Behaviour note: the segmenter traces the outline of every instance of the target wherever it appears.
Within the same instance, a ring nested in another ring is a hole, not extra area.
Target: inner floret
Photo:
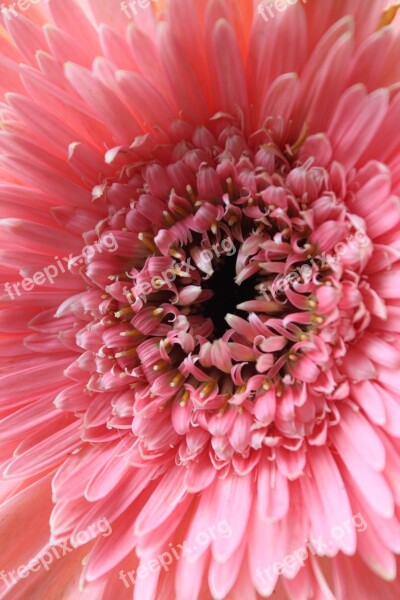
[[[233,420],[226,432],[223,426],[213,451],[226,459],[234,448],[244,454],[269,439],[298,438],[309,435],[322,435],[324,419],[335,420],[330,404],[347,377],[339,371],[348,346],[361,338],[368,323],[367,305],[372,294],[362,271],[372,251],[364,229],[364,220],[349,211],[346,198],[353,190],[337,183],[337,166],[315,164],[307,155],[306,143],[300,151],[274,141],[274,137],[264,130],[248,140],[240,130],[228,125],[217,135],[204,128],[195,129],[187,139],[167,149],[156,146],[149,161],[135,160],[121,169],[118,179],[101,189],[109,201],[109,218],[98,224],[92,238],[113,235],[118,248],[108,262],[95,254],[88,262],[84,275],[103,291],[100,314],[95,314],[79,337],[81,345],[95,356],[82,362],[91,373],[87,389],[94,392],[130,388],[133,413],[143,418],[172,419],[175,434],[187,433],[215,416]],[[228,429],[233,426],[237,414],[247,434],[239,441],[230,439]],[[128,427],[129,417],[124,414],[121,421],[113,419],[113,426]],[[289,397],[292,415],[279,415]],[[123,150],[127,163],[131,149]],[[141,443],[148,449],[146,434]],[[306,391],[311,382],[314,392]],[[185,449],[181,460],[188,459]]]

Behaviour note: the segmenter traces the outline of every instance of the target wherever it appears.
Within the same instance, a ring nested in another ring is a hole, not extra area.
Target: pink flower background
[[[400,42],[397,11],[382,0],[309,0],[276,7],[269,20],[252,0],[161,0],[131,11],[130,18],[116,0],[48,0],[2,12],[0,31],[0,229],[1,233],[0,390],[0,599],[254,600],[270,596],[277,600],[396,600],[400,595],[397,573],[400,549],[400,135]],[[169,553],[167,568],[149,561]],[[53,557],[47,568],[40,559],[46,552]],[[58,558],[53,549],[69,546]]]

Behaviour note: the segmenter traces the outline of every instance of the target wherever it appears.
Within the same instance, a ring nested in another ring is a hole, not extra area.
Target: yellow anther
[[[234,192],[234,187],[232,177],[231,179],[230,177],[226,179],[226,181],[228,193],[231,196],[233,196]]]
[[[135,356],[137,355],[137,351],[136,348],[130,348],[130,349],[123,351],[119,352],[115,354],[115,358],[120,358],[128,356]]]
[[[161,370],[167,366],[168,366],[168,363],[164,360],[160,359],[162,360],[157,361],[153,366],[153,370],[156,371],[157,371]]]
[[[146,248],[147,249],[151,252],[155,252],[156,248],[155,244],[154,243],[154,235],[148,232],[142,232],[138,234],[138,238]]]
[[[168,225],[172,226],[176,224],[176,221],[173,217],[170,212],[166,211],[163,211],[163,216],[165,220]]]
[[[185,390],[182,395],[182,397],[179,403],[181,407],[184,407],[186,405],[190,398],[190,393],[186,390]]]
[[[133,313],[131,307],[126,307],[114,313],[115,317],[118,318],[127,314]]]
[[[209,381],[201,386],[201,391],[199,395],[202,399],[204,398],[211,393],[214,387],[214,383],[213,381]]]
[[[120,333],[120,336],[127,337],[136,337],[141,335],[141,334],[138,330],[134,329],[130,329],[132,330],[127,330],[125,331]]]
[[[169,250],[169,254],[173,257],[180,260],[182,259],[182,256],[180,252],[176,249],[172,247]]]
[[[184,377],[180,372],[174,376],[170,383],[170,387],[175,388],[173,387],[178,387],[184,381]]]
[[[391,24],[395,18],[397,13],[400,8],[400,3],[398,3],[383,11],[380,22],[379,23],[378,29],[380,29],[386,26]]]
[[[314,315],[312,320],[313,320],[314,323],[319,325],[323,323],[324,321],[323,317],[315,315]]]
[[[186,188],[186,190],[191,201],[194,203],[196,202],[196,196],[191,186],[189,185],[187,185]]]

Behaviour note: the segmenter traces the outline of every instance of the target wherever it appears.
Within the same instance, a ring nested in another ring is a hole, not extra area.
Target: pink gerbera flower
[[[400,44],[395,7],[385,10],[386,0],[299,0],[256,3],[249,0],[179,0],[121,3],[111,0],[20,2],[2,9],[1,45],[0,228],[2,232],[0,338],[1,541],[0,598],[26,599],[249,600],[272,596],[277,600],[396,600],[400,595],[396,572],[400,550],[400,148],[398,130],[400,115]]]

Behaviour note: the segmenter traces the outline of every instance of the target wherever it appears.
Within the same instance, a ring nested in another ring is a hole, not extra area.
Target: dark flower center
[[[229,328],[226,318],[227,314],[238,314],[245,318],[247,314],[236,307],[243,302],[253,300],[255,293],[255,287],[258,278],[254,276],[246,280],[239,285],[235,282],[236,276],[236,252],[231,256],[225,256],[218,259],[214,273],[210,279],[204,283],[204,288],[212,291],[213,295],[203,306],[203,316],[212,320],[214,326],[213,337],[215,339],[221,338]]]

